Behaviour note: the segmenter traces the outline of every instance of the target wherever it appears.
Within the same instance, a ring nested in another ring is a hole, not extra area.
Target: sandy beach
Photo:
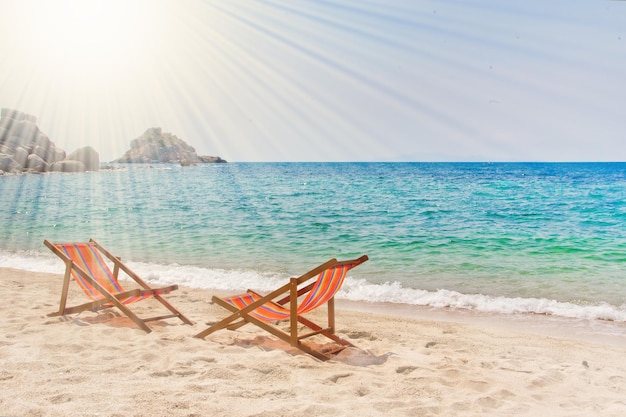
[[[62,276],[0,268],[1,319],[0,346],[0,416],[290,416],[294,415],[329,416],[621,416],[626,414],[626,345],[602,343],[525,331],[522,326],[491,326],[484,323],[396,316],[338,308],[337,331],[355,345],[327,363],[297,352],[251,324],[235,331],[221,331],[202,340],[191,337],[226,314],[211,302],[211,291],[181,288],[166,298],[196,323],[191,327],[173,319],[152,323],[153,332],[147,334],[113,311],[52,318],[45,315],[57,309]],[[159,308],[150,300],[132,306],[142,316]],[[83,301],[75,285],[70,300]]]

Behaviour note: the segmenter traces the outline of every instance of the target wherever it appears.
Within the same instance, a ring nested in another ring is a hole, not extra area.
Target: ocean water
[[[286,277],[301,274],[332,257],[347,258],[368,254],[371,260],[350,272],[339,298],[358,301],[392,303],[518,315],[532,313],[571,318],[626,322],[626,163],[231,163],[182,167],[175,165],[121,165],[87,174],[0,175],[0,266],[47,272],[63,272],[63,264],[46,249],[42,240],[81,241],[93,237],[129,263],[137,272],[155,283],[177,283],[193,287],[232,291],[253,288],[266,292],[282,283]]]

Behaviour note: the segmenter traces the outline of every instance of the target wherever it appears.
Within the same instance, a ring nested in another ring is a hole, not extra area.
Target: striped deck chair
[[[58,316],[77,313],[88,310],[93,312],[108,308],[115,307],[119,309],[142,329],[147,332],[152,331],[145,322],[177,317],[186,324],[194,324],[161,296],[179,288],[177,284],[161,288],[152,288],[116,257],[94,240],[90,238],[90,242],[78,243],[55,243],[45,240],[44,244],[55,254],[63,260],[66,266],[59,310],[47,316]],[[126,306],[147,298],[153,298],[165,306],[172,314],[141,319]],[[72,307],[66,307],[70,276],[92,301]],[[117,280],[120,269],[124,272],[142,288],[125,291]],[[109,263],[113,263],[113,273],[109,267]],[[102,255],[106,257],[110,262],[106,262]]]
[[[251,290],[243,294],[222,298],[214,296],[212,301],[234,313],[194,336],[198,338],[203,338],[218,330],[226,328],[233,330],[248,323],[252,323],[305,352],[323,360],[331,359],[333,355],[353,344],[335,335],[334,296],[340,289],[349,270],[368,260],[367,254],[357,259],[344,261],[332,259],[299,277],[291,278],[289,282],[266,296],[262,296]],[[337,349],[322,351],[301,341],[317,334],[325,336],[337,343]],[[328,304],[328,327],[323,327],[302,316],[325,304]],[[289,334],[273,324],[283,320],[289,320]],[[298,322],[311,330],[304,334],[298,334]],[[304,283],[316,277],[314,282],[302,287]]]

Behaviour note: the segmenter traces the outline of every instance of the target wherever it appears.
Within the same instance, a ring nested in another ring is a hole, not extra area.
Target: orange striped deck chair
[[[249,323],[254,324],[297,348],[322,360],[331,359],[333,355],[353,344],[335,335],[335,320],[334,297],[341,287],[349,270],[368,260],[367,254],[357,259],[344,261],[332,259],[299,277],[291,278],[289,282],[267,295],[262,296],[251,290],[243,294],[222,298],[214,296],[212,301],[234,313],[199,333],[194,337],[203,338],[218,330],[226,328],[233,330]],[[327,327],[323,327],[302,316],[327,303],[328,323]],[[303,340],[315,335],[323,335],[335,342],[335,349],[326,350],[316,349],[312,344],[304,343]],[[284,320],[289,320],[289,334],[274,324]],[[299,323],[309,329],[307,333],[299,334],[298,327]],[[309,281],[315,277],[317,279],[304,287],[305,282]]]
[[[160,288],[152,288],[122,262],[120,258],[113,255],[95,240],[90,238],[89,242],[73,243],[55,243],[45,240],[44,244],[55,254],[62,259],[66,266],[59,310],[47,316],[59,316],[78,313],[84,311],[97,311],[109,308],[116,307],[142,329],[147,332],[152,332],[145,322],[177,317],[186,324],[194,324],[191,321],[165,300],[162,296],[178,289],[178,284]],[[126,306],[132,303],[149,298],[155,299],[172,313],[156,317],[140,318]],[[68,290],[71,277],[92,301],[71,307],[67,307]],[[120,269],[138,284],[139,288],[126,291],[119,283],[118,278]],[[113,264],[113,272],[108,266]]]

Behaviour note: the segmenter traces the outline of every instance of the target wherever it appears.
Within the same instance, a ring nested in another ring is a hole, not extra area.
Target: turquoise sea
[[[368,254],[371,260],[351,272],[340,298],[369,302],[394,303],[505,314],[538,313],[558,317],[626,322],[626,163],[229,163],[183,167],[175,165],[119,165],[88,174],[0,175],[0,266],[48,272],[63,272],[63,264],[44,247],[43,240],[79,241],[94,237],[151,281],[220,290],[273,289],[289,275],[298,275],[332,257],[345,258]]]

